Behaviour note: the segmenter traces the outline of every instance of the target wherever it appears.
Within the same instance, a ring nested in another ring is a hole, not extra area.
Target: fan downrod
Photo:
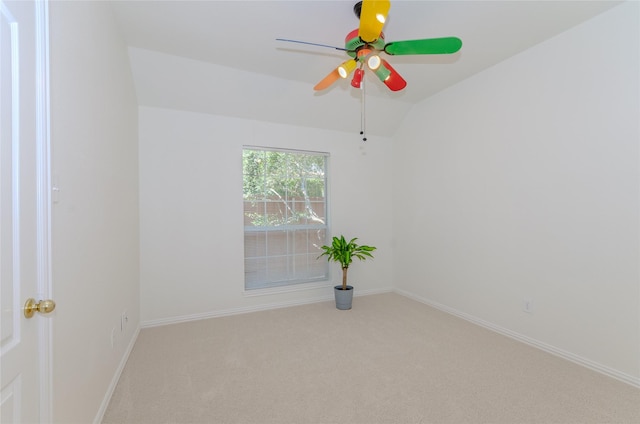
[[[354,13],[359,20],[361,15],[362,2],[363,1],[359,1],[354,5],[353,9]]]

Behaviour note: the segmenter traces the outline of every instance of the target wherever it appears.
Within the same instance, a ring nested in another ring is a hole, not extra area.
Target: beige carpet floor
[[[324,423],[581,423],[640,423],[640,390],[621,382],[472,324],[402,296],[390,293],[355,298],[353,310],[337,311],[333,302],[328,302],[145,329],[141,331],[104,417],[103,423],[272,423],[289,424]]]

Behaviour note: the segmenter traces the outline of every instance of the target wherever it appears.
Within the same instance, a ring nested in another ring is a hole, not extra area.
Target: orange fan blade
[[[331,85],[338,79],[341,77],[343,78],[347,78],[351,72],[355,69],[357,65],[357,61],[353,59],[349,59],[341,64],[328,75],[313,88],[317,91],[327,88]]]
[[[360,17],[359,35],[362,40],[366,42],[373,42],[378,39],[385,23],[390,7],[390,0],[363,0]]]
[[[339,72],[337,67],[322,80],[314,86],[314,90],[318,91],[323,90],[327,88],[340,78]]]

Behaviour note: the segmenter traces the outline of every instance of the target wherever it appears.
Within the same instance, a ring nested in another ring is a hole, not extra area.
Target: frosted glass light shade
[[[375,54],[370,56],[367,60],[367,65],[370,69],[375,71],[376,70],[380,67],[381,63],[381,59],[377,54],[376,56]]]

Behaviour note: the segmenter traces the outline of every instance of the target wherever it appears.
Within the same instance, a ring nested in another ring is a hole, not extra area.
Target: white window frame
[[[329,225],[328,214],[329,210],[328,173],[329,153],[323,152],[251,146],[243,146],[243,159],[246,151],[315,156],[324,158],[323,178],[324,182],[322,202],[315,199],[311,202],[307,196],[304,203],[305,217],[302,223],[298,222],[289,223],[288,219],[273,225],[268,225],[270,214],[266,211],[270,204],[277,205],[282,209],[296,210],[296,200],[287,198],[286,193],[280,193],[277,199],[266,195],[261,199],[243,197],[244,239],[244,288],[245,294],[260,294],[266,292],[297,290],[327,285],[330,278],[330,269],[327,260],[317,259],[321,253],[320,246],[325,245],[329,237]],[[248,223],[247,211],[255,206],[263,202],[264,218],[262,223]],[[310,204],[323,205],[320,220],[316,217]],[[244,184],[246,171],[243,160],[243,192],[246,196]],[[309,214],[317,219],[309,220]],[[293,204],[293,209],[288,208]]]

